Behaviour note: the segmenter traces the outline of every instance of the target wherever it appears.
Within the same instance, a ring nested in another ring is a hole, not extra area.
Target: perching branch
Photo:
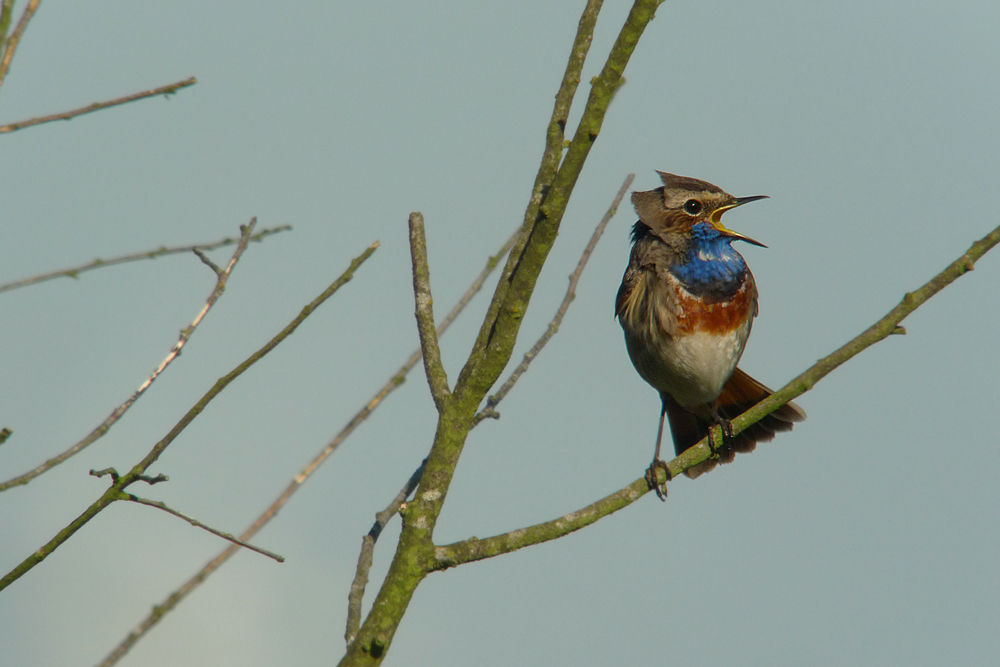
[[[633,503],[649,491],[648,484],[644,477],[622,489],[584,508],[553,520],[484,539],[470,538],[463,541],[435,548],[436,569],[441,570],[467,563],[489,558],[559,538],[589,525]]]
[[[239,538],[246,541],[250,539],[270,521],[319,467],[370,414],[375,411],[385,398],[405,381],[406,376],[421,359],[421,349],[414,351],[403,365],[375,395],[293,480],[270,506],[254,522]],[[166,615],[239,550],[235,547],[229,547],[221,552],[162,602],[153,606],[152,612],[107,655],[99,667],[110,667],[115,664]],[[513,245],[520,233],[519,229],[505,243],[494,256],[488,258],[486,265],[466,292],[439,325],[437,331],[438,336],[442,335],[482,287],[486,279]]]
[[[2,55],[0,55],[0,86],[4,82],[16,49],[27,26],[40,4],[40,0],[30,0],[16,26],[13,32],[4,41],[2,45]],[[13,3],[5,0],[0,11],[0,20],[5,20],[6,24],[2,26],[4,34],[9,25],[11,13],[13,8]]]
[[[949,284],[973,269],[976,261],[1000,242],[1000,226],[973,244],[968,251],[916,291],[907,293],[898,305],[865,331],[831,354],[819,361],[772,395],[732,421],[733,433],[739,433],[789,401],[808,391],[833,370],[869,347],[894,334],[901,333],[899,325],[902,320]],[[624,488],[582,509],[554,520],[480,540],[475,538],[435,548],[438,570],[499,555],[561,537],[595,522],[631,504],[650,491],[645,478],[640,478]],[[712,454],[706,438],[667,464],[671,478],[677,477],[686,470],[708,459]]]
[[[105,260],[96,259],[89,263],[74,267],[38,275],[0,285],[0,292],[16,289],[60,277],[77,278],[80,273],[95,269],[139,260],[150,259],[172,254],[185,253],[196,251],[208,251],[239,243],[241,239],[228,237],[215,242],[202,244],[168,247],[162,247],[153,250],[120,256]],[[277,227],[264,229],[250,236],[250,242],[259,242],[268,236],[292,229],[290,225],[284,225]]]
[[[103,102],[98,102],[73,110],[30,119],[0,126],[0,134],[12,132],[29,127],[59,120],[70,120],[76,117],[104,109],[124,104],[146,98],[161,95],[169,99],[169,95],[174,94],[179,90],[193,85],[197,82],[195,76],[190,78],[167,85]]]
[[[360,626],[361,607],[369,573],[372,563],[375,545],[382,531],[394,515],[398,512],[405,501],[415,490],[423,473],[426,462],[426,458],[414,472],[394,499],[383,511],[376,514],[376,519],[370,531],[363,539],[354,581],[351,586],[348,601],[348,609],[345,636],[345,641],[349,645],[354,639]]]
[[[241,237],[226,269],[214,268],[217,278],[217,282],[205,304],[189,326],[181,330],[178,342],[173,347],[166,357],[154,371],[126,401],[115,409],[100,425],[84,438],[63,452],[25,473],[0,484],[0,492],[16,486],[25,484],[76,454],[105,435],[110,429],[152,384],[174,359],[178,357],[189,338],[223,292],[229,276],[248,244],[256,223],[256,218],[252,218],[248,226],[241,226]]]
[[[375,243],[353,261],[348,269],[313,301],[302,309],[299,315],[276,336],[232,371],[217,381],[213,386],[181,419],[164,438],[159,441],[143,459],[126,474],[122,475],[82,514],[47,543],[34,552],[0,580],[0,591],[41,562],[76,532],[113,502],[124,499],[126,488],[140,479],[165,450],[222,390],[294,332],[303,321],[327,299],[353,278],[354,271],[375,252],[379,244]]]
[[[433,309],[423,215],[417,211],[409,215],[409,233],[413,271],[413,280],[418,330],[426,374],[434,402],[439,412],[443,409],[443,404],[450,394],[446,373],[441,360],[440,350],[434,324]]]
[[[577,286],[581,275],[591,255],[602,235],[607,225],[616,213],[621,201],[634,179],[634,174],[629,174],[617,194],[610,207],[596,228],[578,263],[576,268],[569,278],[569,285],[565,296],[556,314],[541,337],[525,355],[521,363],[504,383],[496,394],[490,396],[484,409],[477,413],[474,419],[474,426],[486,418],[498,419],[500,415],[496,412],[495,408],[509,392],[534,359],[558,330],[571,302],[575,299]]]

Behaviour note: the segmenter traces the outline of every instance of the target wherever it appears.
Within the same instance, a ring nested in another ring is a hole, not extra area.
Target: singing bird
[[[751,452],[758,442],[772,440],[776,432],[791,430],[793,423],[805,419],[805,411],[790,402],[734,437],[729,422],[773,392],[737,367],[759,308],[756,283],[743,257],[731,245],[736,239],[763,247],[767,246],[726,228],[720,220],[724,212],[767,196],[734,197],[706,181],[658,171],[664,185],[653,190],[633,193],[632,202],[640,220],[633,225],[631,256],[616,299],[616,315],[624,332],[628,354],[638,374],[660,394],[662,406],[654,457],[645,477],[662,500],[667,488],[656,484],[656,468],[667,469],[659,456],[665,416],[668,420],[677,455],[704,439],[713,425],[723,426],[723,441],[713,457],[685,471],[692,478],[713,469],[718,461],[730,463],[738,452]]]

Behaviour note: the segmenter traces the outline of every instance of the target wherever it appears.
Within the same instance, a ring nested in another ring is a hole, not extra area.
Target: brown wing
[[[667,268],[671,261],[671,250],[657,237],[645,234],[635,242],[631,252],[629,265],[625,272],[616,299],[616,315],[628,334],[636,335],[643,331],[648,337],[655,334],[654,328],[667,335],[676,335],[678,306],[676,292],[672,286],[672,279]]]
[[[625,318],[626,314],[630,308],[630,299],[632,302],[632,306],[634,309],[634,300],[639,296],[636,291],[640,281],[640,273],[636,270],[630,264],[623,276],[622,282],[617,294],[616,301],[615,316],[620,319]]]

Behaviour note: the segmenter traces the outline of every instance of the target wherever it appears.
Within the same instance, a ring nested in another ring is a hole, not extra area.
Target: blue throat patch
[[[738,290],[744,281],[747,268],[743,257],[730,246],[734,238],[723,236],[711,223],[698,223],[692,227],[688,252],[683,261],[671,267],[670,271],[684,286],[688,291],[697,296],[709,294],[723,298],[731,296]]]

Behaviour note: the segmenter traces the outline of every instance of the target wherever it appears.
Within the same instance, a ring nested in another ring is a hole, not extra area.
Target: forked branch
[[[373,254],[379,244],[375,243],[353,261],[348,269],[314,300],[302,309],[299,315],[276,336],[232,371],[217,381],[213,386],[150,451],[146,456],[127,473],[117,478],[101,497],[47,543],[34,552],[0,580],[0,591],[40,563],[94,517],[114,502],[125,499],[124,492],[129,485],[141,480],[149,468],[169,446],[223,389],[292,334],[310,314],[344,285],[351,280],[356,269]]]
[[[166,247],[161,247],[151,250],[118,256],[107,259],[96,259],[85,264],[33,276],[6,283],[0,285],[0,292],[16,289],[61,277],[77,278],[79,274],[92,270],[140,260],[153,259],[167,255],[200,251],[204,252],[240,243],[240,237],[227,237],[217,241],[200,244]],[[292,229],[290,225],[283,225],[275,228],[266,228],[252,234],[249,239],[252,242],[258,242],[271,235]]]
[[[189,326],[181,330],[178,340],[165,358],[153,372],[125,402],[114,409],[110,415],[97,427],[81,440],[59,454],[45,461],[28,472],[8,480],[0,484],[0,492],[27,483],[78,453],[105,435],[111,428],[131,407],[178,356],[200,323],[223,293],[229,277],[253,236],[257,218],[253,218],[247,226],[241,226],[241,234],[235,250],[225,269],[213,266],[217,281],[205,304]]]

